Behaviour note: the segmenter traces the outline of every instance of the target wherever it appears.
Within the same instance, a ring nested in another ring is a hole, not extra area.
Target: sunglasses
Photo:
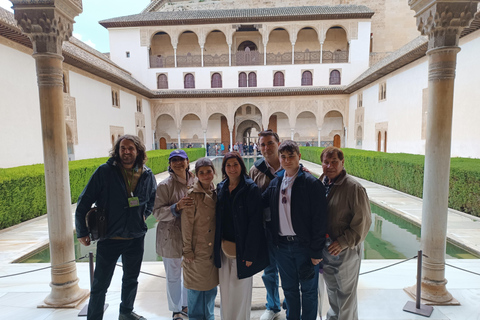
[[[282,204],[286,204],[287,203],[286,190],[287,189],[281,189],[282,199]]]

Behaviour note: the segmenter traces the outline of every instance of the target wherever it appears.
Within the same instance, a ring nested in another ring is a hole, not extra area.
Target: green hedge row
[[[399,153],[387,153],[344,148],[343,151],[345,155],[345,167],[348,173],[359,177],[421,198],[423,194],[424,155],[418,155]],[[477,216],[480,216],[480,159],[458,158],[451,158],[450,180],[449,207],[457,210]],[[320,155],[323,148],[311,147],[301,147],[302,159],[320,164]]]
[[[27,220],[40,216],[46,213],[46,202],[44,172],[44,168],[43,164],[23,166],[5,169],[0,169],[0,229],[6,228]],[[71,200],[74,204],[86,185],[89,179],[98,166],[106,162],[108,157],[90,159],[73,161],[69,162],[69,171],[71,195]],[[147,152],[148,159],[147,166],[151,168],[154,174],[166,171],[168,167],[168,157],[171,150],[153,150]],[[201,148],[194,149],[185,149],[191,162],[205,155],[205,149]]]

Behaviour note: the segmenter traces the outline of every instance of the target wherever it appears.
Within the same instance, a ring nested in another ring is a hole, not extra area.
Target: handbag
[[[97,207],[93,207],[92,209],[88,211],[85,218],[87,227],[89,232],[90,238],[93,241],[104,239],[107,233],[107,219],[106,210],[102,208]]]
[[[221,247],[223,252],[227,258],[232,259],[236,259],[236,243],[223,239],[222,238]]]

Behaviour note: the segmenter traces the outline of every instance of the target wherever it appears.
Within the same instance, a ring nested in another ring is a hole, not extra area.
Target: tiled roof
[[[346,87],[345,93],[351,93],[381,78],[397,69],[398,69],[424,56],[427,50],[427,37],[423,36],[419,36],[406,45],[389,55],[368,69],[356,79]]]
[[[315,6],[293,7],[267,8],[241,9],[217,10],[194,10],[163,12],[143,12],[139,14],[126,16],[103,20],[98,23],[107,28],[120,27],[155,26],[170,25],[188,25],[218,23],[253,23],[258,22],[281,21],[317,20],[336,19],[349,19],[356,18],[363,19],[372,17],[375,12],[363,5],[337,5],[333,6]]]
[[[164,90],[154,90],[155,98],[194,98],[217,97],[241,97],[245,96],[248,97],[271,96],[293,96],[316,95],[322,95],[343,94],[344,92],[345,86],[312,86],[310,87],[284,87],[262,88],[245,88],[223,89],[210,89],[176,90],[162,89]]]
[[[93,49],[79,40],[73,37],[71,37],[69,41],[63,43],[62,49],[65,63],[75,66],[85,71],[89,72],[102,78],[108,80],[121,86],[148,97],[152,96],[151,90],[146,87],[141,83],[131,76],[131,74],[118,66],[101,53]]]
[[[63,42],[62,48],[63,50],[64,62],[71,65],[86,71],[143,95],[147,97],[153,97],[153,92],[131,76],[131,74],[117,65],[111,60],[103,54],[92,48],[72,36],[68,42]],[[11,40],[21,44],[27,47],[32,48],[31,40],[22,33],[16,22],[12,13],[0,7],[0,35]]]

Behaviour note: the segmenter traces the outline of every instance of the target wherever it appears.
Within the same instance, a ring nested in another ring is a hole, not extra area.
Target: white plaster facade
[[[92,65],[101,60],[106,70],[99,73],[65,59],[64,72],[68,88],[64,98],[72,113],[66,119],[68,140],[71,144],[72,160],[106,156],[118,134],[129,133],[142,135],[148,150],[180,142],[201,146],[205,142],[230,144],[230,132],[233,142],[241,141],[250,130],[257,131],[273,125],[282,139],[293,139],[303,144],[328,145],[339,139],[340,146],[370,150],[424,154],[428,76],[428,63],[425,55],[390,72],[385,68],[375,72],[383,75],[347,93],[348,87],[369,70],[369,62],[372,58],[370,36],[378,27],[378,20],[360,19],[349,19],[342,21],[298,21],[282,23],[264,22],[254,33],[236,34],[232,24],[151,27],[150,26],[110,28],[111,61],[89,47],[77,45],[78,52],[91,55]],[[0,32],[0,106],[2,113],[0,120],[0,134],[5,137],[3,145],[10,153],[0,155],[0,168],[43,162],[43,153],[35,62],[28,47]],[[327,32],[331,26],[342,27],[335,30],[349,50],[348,61],[335,63],[275,64],[264,64],[236,66],[231,62],[221,66],[151,67],[150,62],[151,49],[155,47],[153,37],[160,31],[169,34],[172,54],[174,44],[179,56],[202,47],[208,50],[218,48],[220,55],[229,49],[235,54],[238,43],[250,39],[257,44],[259,53],[292,50],[292,41],[298,50],[328,48]],[[460,40],[461,51],[458,55],[453,119],[452,156],[480,158],[480,111],[476,106],[480,100],[479,82],[474,78],[480,71],[480,63],[477,56],[480,51],[480,31],[476,29]],[[256,74],[256,88],[239,88],[239,76],[241,72]],[[329,85],[329,77],[331,70],[338,70],[341,75],[341,85]],[[188,72],[195,76],[195,89],[184,89],[184,77]],[[157,78],[160,73],[168,76],[168,89],[157,90]],[[211,76],[218,72],[222,79],[222,89],[211,89]],[[181,36],[184,30],[189,30],[188,37],[196,37],[197,41],[183,48]],[[282,72],[285,78],[284,87],[273,86],[274,72]],[[307,70],[312,73],[312,86],[302,86],[302,73]],[[112,90],[118,93],[118,107],[112,101]],[[128,78],[127,82],[117,81],[119,73]],[[213,38],[209,39],[212,30],[219,30]],[[305,89],[318,90],[313,93],[308,91],[296,92]],[[362,98],[362,107],[358,106],[358,97]],[[381,98],[380,87],[386,88]],[[230,97],[224,92],[235,92]],[[407,22],[403,27],[410,30]],[[339,91],[329,93],[332,88]]]

